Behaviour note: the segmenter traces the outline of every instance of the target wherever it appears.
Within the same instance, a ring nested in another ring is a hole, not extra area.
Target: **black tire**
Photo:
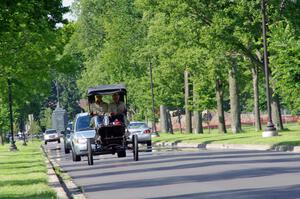
[[[118,157],[119,158],[126,157],[126,151],[124,150],[125,151],[121,151],[117,153]]]
[[[81,161],[81,156],[76,155],[74,151],[72,149],[72,159],[74,162]]]
[[[60,139],[58,139],[58,143],[60,143]]]
[[[45,141],[45,145],[47,145],[47,141]]]
[[[65,147],[64,148],[65,154],[69,154],[70,153],[70,149],[69,149]]]
[[[88,160],[88,165],[93,165],[93,153],[91,143],[91,139],[89,139],[91,138],[87,139],[87,143],[88,155],[87,154]]]
[[[147,151],[151,152],[152,150],[152,143],[153,142],[149,141],[145,144],[147,144]]]
[[[139,160],[138,151],[138,139],[137,135],[133,135],[132,139],[133,141],[133,155],[134,161],[138,161]]]

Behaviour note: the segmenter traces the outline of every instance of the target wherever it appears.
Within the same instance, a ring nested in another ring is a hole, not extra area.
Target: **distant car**
[[[47,129],[44,134],[44,141],[45,145],[49,142],[53,142],[58,141],[56,142],[60,143],[60,133],[56,132],[58,131],[54,129]]]
[[[66,154],[70,153],[71,147],[71,133],[73,130],[73,122],[69,122],[66,129],[63,134],[64,145],[64,149],[65,153]]]
[[[145,122],[133,121],[134,122],[130,122],[128,126],[128,130],[130,134],[129,135],[129,139],[128,141],[132,142],[132,137],[133,135],[137,135],[138,137],[138,143],[148,144],[146,145],[148,146],[146,147],[151,148],[152,144],[151,137],[151,130]]]
[[[91,117],[88,113],[81,113],[77,115],[75,119],[74,128],[70,138],[71,143],[72,157],[73,161],[81,161],[81,156],[86,156],[88,152],[87,149],[87,138],[90,138],[95,137],[96,132],[95,131],[90,125]]]

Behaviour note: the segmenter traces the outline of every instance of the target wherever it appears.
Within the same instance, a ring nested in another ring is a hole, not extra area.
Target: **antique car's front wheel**
[[[137,156],[139,155],[138,152],[138,139],[137,135],[133,135],[132,139],[133,143],[132,142],[133,146],[133,151],[134,161],[138,161],[139,157]]]
[[[87,141],[88,156],[88,165],[93,165],[93,155],[91,143],[91,138],[88,138]]]

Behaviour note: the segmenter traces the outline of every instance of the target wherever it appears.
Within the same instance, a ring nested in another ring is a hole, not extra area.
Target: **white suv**
[[[51,142],[58,141],[56,142],[60,143],[60,134],[54,129],[47,129],[44,134],[44,141],[46,146],[47,142]]]

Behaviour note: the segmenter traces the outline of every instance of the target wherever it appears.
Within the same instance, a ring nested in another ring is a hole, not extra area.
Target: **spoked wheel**
[[[93,165],[93,155],[91,143],[91,139],[89,137],[87,140],[88,157],[88,165]]]
[[[137,135],[133,135],[132,139],[133,143],[132,142],[133,146],[133,153],[134,161],[138,161],[139,158],[138,153],[138,139]]]

